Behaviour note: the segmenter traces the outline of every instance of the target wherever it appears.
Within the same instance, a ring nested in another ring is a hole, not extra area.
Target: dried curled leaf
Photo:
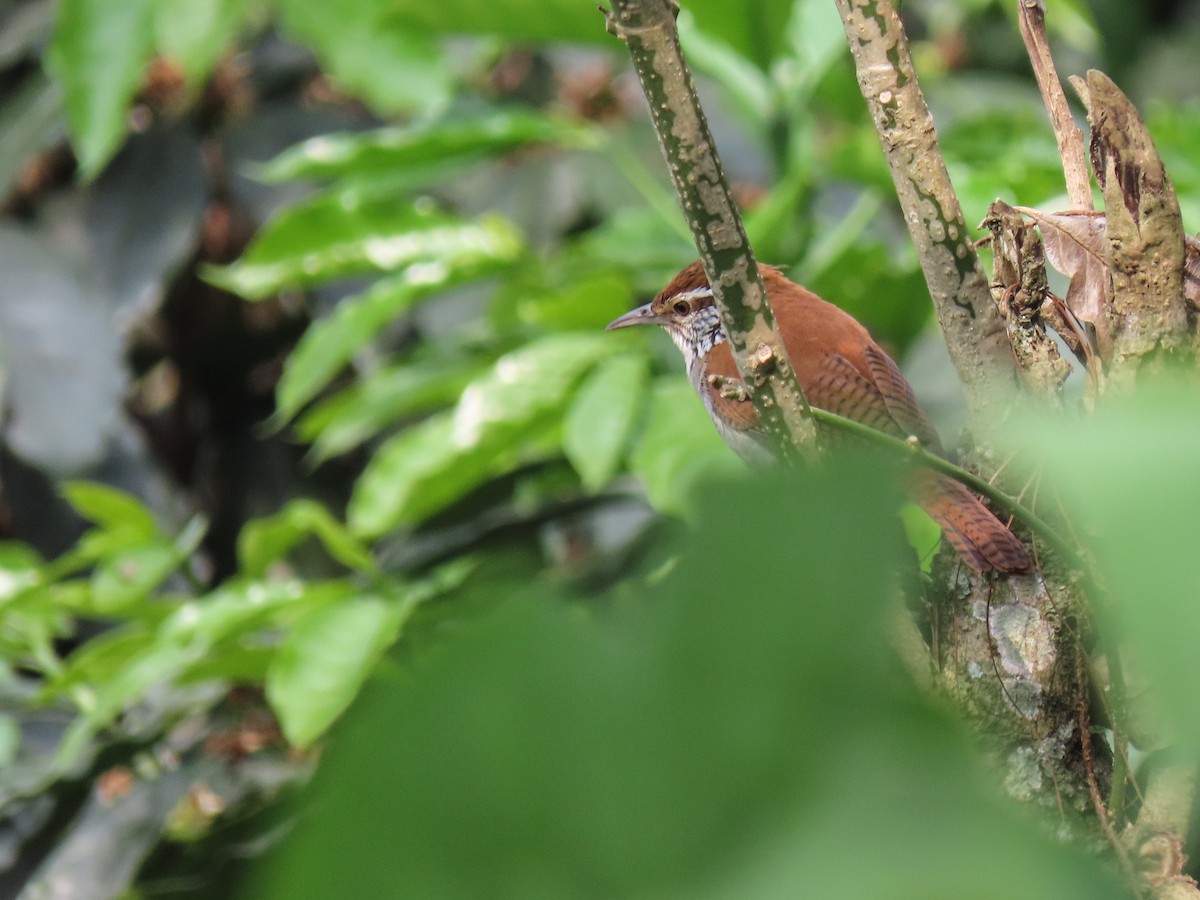
[[[1111,345],[1111,332],[1109,317],[1111,290],[1105,259],[1106,223],[1104,213],[1088,211],[1067,211],[1048,213],[1028,207],[1015,208],[1034,221],[1041,232],[1047,259],[1052,266],[1070,279],[1065,302],[1076,318],[1094,327],[1097,347],[1103,356]]]

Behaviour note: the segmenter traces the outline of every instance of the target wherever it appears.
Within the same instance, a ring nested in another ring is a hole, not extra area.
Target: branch
[[[675,0],[614,0],[611,12],[605,11],[609,31],[625,42],[646,98],[676,192],[702,261],[739,371],[765,429],[782,459],[795,458],[801,448],[814,446],[815,431],[806,398],[789,364],[752,251],[680,47],[675,19],[679,9]]]
[[[1143,364],[1160,365],[1156,357],[1183,349],[1188,339],[1188,320],[1184,294],[1185,238],[1176,194],[1144,122],[1134,105],[1104,73],[1091,69],[1083,93],[1092,130],[1091,153],[1093,171],[1104,192],[1108,271],[1112,287],[1113,355],[1110,368],[1117,385],[1129,388]]]
[[[953,362],[963,384],[974,425],[984,427],[1004,418],[1012,397],[1016,374],[1012,354],[937,142],[933,120],[917,82],[902,25],[893,0],[836,0],[854,59],[859,84],[878,131],[898,195]]]
[[[1080,553],[1068,542],[1061,537],[1056,529],[1030,509],[986,480],[921,447],[919,443],[899,439],[862,423],[815,407],[812,411],[814,419],[824,425],[831,426],[873,443],[961,483],[990,501],[996,508],[1018,520],[1045,540],[1068,565],[1081,572],[1089,568]]]
[[[1083,136],[1073,119],[1048,44],[1045,25],[1046,10],[1044,0],[1019,0],[1019,25],[1040,91],[1054,130],[1060,158],[1062,162],[1070,207],[1076,210],[1093,210],[1092,197]]]

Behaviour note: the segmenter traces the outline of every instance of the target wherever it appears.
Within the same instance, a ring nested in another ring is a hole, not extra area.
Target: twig
[[[1006,416],[1014,392],[1015,366],[1009,344],[939,148],[931,114],[918,85],[902,24],[893,0],[836,0],[854,59],[860,89],[874,121],[954,366],[962,382],[975,429],[984,434]]]
[[[1046,109],[1051,121],[1064,171],[1064,176],[1070,207],[1075,210],[1093,210],[1093,205],[1083,133],[1075,124],[1048,45],[1045,24],[1046,11],[1044,0],[1019,0],[1019,26]]]
[[[678,5],[674,0],[613,0],[612,11],[605,11],[609,31],[625,42],[644,92],[676,192],[706,272],[738,368],[765,430],[783,460],[796,458],[803,448],[815,446],[815,431],[804,394],[787,359],[749,242],[699,102],[692,77],[681,52],[676,24]]]
[[[997,488],[988,481],[926,450],[919,445],[897,438],[866,425],[819,408],[813,408],[812,413],[815,420],[853,434],[892,451],[896,454],[913,460],[918,464],[947,476],[985,497],[1004,512],[1013,516],[1041,537],[1059,553],[1065,563],[1080,571],[1086,571],[1087,565],[1081,554],[1058,534],[1052,526],[1030,509]]]

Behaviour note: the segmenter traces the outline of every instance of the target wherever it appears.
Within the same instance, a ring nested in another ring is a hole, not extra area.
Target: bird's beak
[[[606,327],[606,332],[637,325],[662,325],[665,320],[651,311],[651,304],[647,303],[624,314],[609,323]]]

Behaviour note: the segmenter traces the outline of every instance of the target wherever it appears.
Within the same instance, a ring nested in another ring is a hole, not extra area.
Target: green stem
[[[1052,526],[1030,509],[978,476],[926,450],[918,444],[897,438],[855,421],[819,408],[813,408],[810,413],[816,421],[858,436],[914,460],[920,465],[945,475],[963,484],[986,498],[1003,511],[1015,517],[1040,536],[1074,568],[1085,571],[1085,563],[1079,552],[1060,536]]]
[[[743,224],[698,98],[695,84],[681,51],[675,19],[680,9],[676,0],[612,0],[612,11],[606,13],[608,30],[626,43],[635,72],[642,87],[676,193],[712,289],[714,303],[722,321],[736,367],[749,390],[763,431],[781,459],[791,461],[812,448],[814,429],[803,392],[789,364]]]

